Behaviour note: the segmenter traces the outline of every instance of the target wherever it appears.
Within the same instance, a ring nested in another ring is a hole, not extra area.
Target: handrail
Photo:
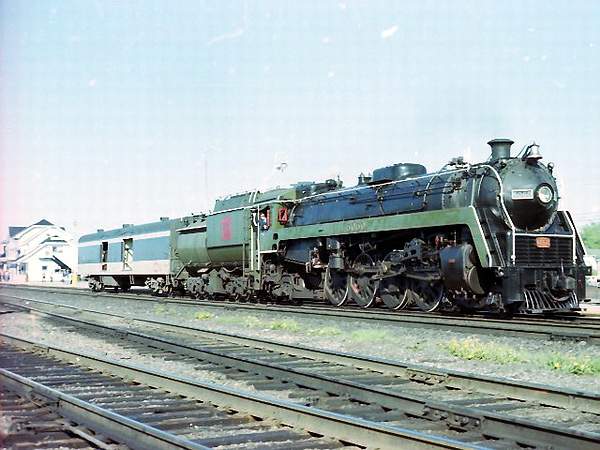
[[[500,205],[503,213],[508,224],[511,229],[511,238],[512,242],[510,259],[512,264],[514,265],[516,261],[515,247],[516,245],[516,228],[507,210],[504,200],[504,188],[502,180],[498,172],[494,167],[487,164],[483,164],[479,167],[485,167],[492,171],[499,184],[499,191]]]
[[[573,245],[572,246],[572,253],[573,263],[577,262],[576,261],[576,254],[577,238],[576,229],[571,217],[570,218],[570,214],[564,213],[564,215],[567,219],[572,232]]]

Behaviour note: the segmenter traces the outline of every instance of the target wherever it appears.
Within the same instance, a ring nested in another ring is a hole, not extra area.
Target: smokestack
[[[499,160],[504,159],[510,158],[510,153],[511,145],[515,142],[509,139],[504,139],[494,139],[488,142],[491,147],[491,161],[494,162]]]

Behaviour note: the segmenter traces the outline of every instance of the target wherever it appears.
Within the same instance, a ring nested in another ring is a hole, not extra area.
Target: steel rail
[[[583,318],[568,316],[568,319],[549,319],[515,318],[509,320],[485,317],[477,317],[411,312],[389,312],[381,310],[340,309],[327,306],[302,306],[298,307],[282,306],[271,306],[233,302],[196,301],[160,298],[141,294],[121,294],[93,293],[82,289],[66,288],[51,290],[36,287],[18,288],[21,289],[31,289],[50,293],[88,296],[111,299],[123,299],[137,301],[146,301],[190,307],[229,308],[257,312],[272,312],[299,315],[373,321],[380,323],[388,323],[411,327],[425,327],[488,334],[539,338],[541,337],[552,340],[574,340],[585,341],[591,344],[600,345],[600,319]]]
[[[0,283],[0,293],[3,288],[13,288],[21,290],[34,290],[52,293],[65,293],[76,295],[125,299],[196,306],[235,307],[242,309],[264,309],[270,311],[275,311],[285,308],[293,310],[297,309],[317,308],[325,311],[357,313],[361,315],[368,313],[390,316],[390,320],[397,316],[407,315],[411,316],[438,317],[470,320],[468,319],[496,320],[512,322],[520,321],[525,322],[561,323],[577,321],[577,323],[600,326],[600,314],[583,314],[579,312],[561,313],[554,315],[544,315],[516,314],[510,319],[503,319],[494,313],[476,312],[465,314],[446,312],[424,312],[414,309],[392,311],[382,307],[378,307],[365,309],[357,305],[346,305],[342,308],[335,307],[326,302],[313,299],[305,299],[306,303],[302,305],[277,304],[273,302],[262,303],[244,302],[231,299],[217,300],[195,299],[183,296],[167,297],[154,295],[143,289],[126,292],[109,291],[93,292],[89,288],[58,286],[41,286]],[[596,303],[588,303],[593,306]]]
[[[313,433],[366,447],[377,447],[391,449],[401,448],[418,449],[444,448],[449,449],[483,449],[483,447],[450,439],[334,413],[228,387],[177,376],[137,365],[125,363],[93,355],[47,345],[0,332],[0,338],[6,343],[26,350],[40,353],[79,366],[83,366],[142,384],[155,387],[184,396],[218,405],[225,405],[248,412],[255,416],[272,418],[291,426],[308,430]]]
[[[446,319],[498,321],[502,323],[527,323],[562,324],[577,323],[577,325],[591,325],[590,329],[596,330],[600,329],[600,314],[583,314],[579,312],[563,313],[554,316],[550,315],[537,316],[526,314],[517,314],[509,319],[504,319],[492,313],[476,312],[465,314],[446,312],[423,312],[416,310],[405,310],[391,311],[383,307],[379,307],[365,309],[357,305],[345,305],[342,309],[331,305],[325,302],[307,298],[307,303],[303,305],[288,305],[269,302],[263,303],[244,302],[231,299],[217,300],[196,299],[179,296],[173,297],[163,297],[153,295],[144,289],[132,292],[114,292],[108,291],[94,292],[87,288],[72,287],[20,285],[0,283],[0,292],[5,288],[15,288],[21,290],[34,290],[51,293],[63,293],[94,297],[118,298],[129,300],[136,300],[178,305],[234,308],[264,311],[272,311],[299,312],[303,314],[312,314],[302,310],[307,309],[318,308],[319,311],[332,312],[339,317],[347,313],[351,314],[353,318],[363,318],[370,319],[369,315],[378,315],[377,320],[380,320],[380,315],[384,320],[395,321],[400,316],[404,316],[430,318],[434,317]]]
[[[345,365],[373,371],[423,379],[438,378],[453,387],[464,389],[476,389],[483,392],[496,393],[501,392],[520,399],[545,402],[558,407],[573,408],[600,413],[599,406],[591,407],[591,403],[596,404],[600,401],[600,394],[572,389],[558,389],[547,385],[513,381],[504,378],[479,375],[447,369],[440,369],[382,358],[315,348],[298,345],[292,345],[270,340],[188,326],[177,323],[138,318],[102,311],[81,308],[69,305],[59,305],[63,308],[72,310],[78,314],[84,313],[127,320],[145,325],[150,325],[180,333],[186,333],[193,336],[228,342],[236,345],[257,348],[273,352],[285,353],[335,364]],[[115,329],[103,325],[46,311],[31,306],[8,303],[12,306],[41,313],[53,317],[102,329]],[[56,305],[50,302],[36,301],[48,306]],[[135,332],[125,331],[121,334],[134,336]],[[4,305],[8,302],[0,300]],[[581,399],[583,403],[576,400]]]
[[[116,442],[124,443],[133,449],[145,450],[150,448],[160,450],[182,449],[197,450],[209,450],[206,447],[146,425],[56,390],[7,370],[0,367],[0,383],[8,389],[28,398],[32,395],[41,396],[51,402],[55,403],[57,413],[79,424],[87,427],[101,434],[109,437]],[[12,340],[6,335],[0,335],[5,339]]]
[[[3,446],[9,449],[60,448],[64,449],[79,448],[110,450],[128,450],[126,446],[113,440],[108,436],[99,434],[95,431],[62,416],[57,412],[54,401],[48,401],[37,394],[34,398],[29,398],[29,392],[25,389],[20,389],[24,384],[10,385],[14,389],[9,389],[10,381],[0,372],[0,416],[3,420],[3,432],[0,439]]]
[[[61,393],[72,393],[77,398],[85,400],[89,399],[96,405],[168,433],[180,436],[206,447],[233,445],[237,448],[250,443],[256,446],[278,447],[307,448],[337,448],[349,445],[354,448],[354,444],[348,444],[326,437],[313,436],[304,430],[297,430],[270,420],[260,420],[249,415],[226,406],[220,408],[207,402],[198,401],[134,382],[128,382],[120,378],[64,362],[42,355],[21,351],[6,343],[0,351],[0,360],[4,366],[36,381],[42,380],[50,386],[60,386]]]
[[[228,355],[229,351],[219,353],[203,346],[196,347],[133,331],[116,331],[122,337],[151,347],[224,365],[246,371],[258,371],[267,376],[322,390],[339,396],[346,395],[366,403],[375,403],[385,408],[394,409],[416,417],[439,415],[447,417],[447,421],[467,428],[471,427],[484,435],[504,439],[510,438],[533,445],[530,435],[533,430],[536,434],[535,442],[572,448],[590,448],[588,440],[598,439],[597,435],[581,433],[551,425],[542,424],[508,415],[484,411],[471,407],[462,407],[442,402],[436,402],[421,396],[394,392],[384,389],[320,374],[262,361],[253,360],[233,355]],[[405,375],[413,379],[430,380],[437,378],[446,386],[456,388],[477,388],[481,391],[506,394],[510,398],[596,414],[600,414],[600,395],[571,390],[560,390],[542,385],[510,382],[500,379],[481,378],[470,374],[459,374],[459,383],[453,383],[453,373],[427,370],[420,367],[400,366],[405,369]],[[105,333],[116,333],[112,327],[30,308],[34,312]],[[397,374],[398,363],[374,360],[379,368],[386,363],[385,373]],[[356,365],[356,356],[335,354],[353,360],[351,365]],[[248,347],[245,337],[241,342]]]

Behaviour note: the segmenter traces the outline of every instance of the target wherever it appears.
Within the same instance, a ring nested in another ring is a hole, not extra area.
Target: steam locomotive
[[[457,157],[436,172],[430,173],[420,164],[402,163],[374,170],[371,176],[360,175],[356,186],[344,188],[339,180],[299,183],[289,188],[248,192],[217,200],[213,212],[116,229],[85,235],[79,240],[79,271],[96,291],[109,287],[126,290],[133,286],[148,286],[155,294],[186,294],[196,298],[270,299],[295,303],[311,297],[338,306],[352,304],[367,308],[380,303],[392,310],[415,308],[425,311],[442,309],[540,313],[577,310],[580,299],[585,298],[585,277],[591,269],[584,264],[584,248],[569,212],[558,210],[559,196],[552,163],[544,164],[537,144],[526,146],[517,156],[511,156],[511,139],[496,139],[490,141],[491,155],[484,163],[470,164]]]

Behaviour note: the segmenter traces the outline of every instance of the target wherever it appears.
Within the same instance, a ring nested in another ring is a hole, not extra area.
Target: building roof
[[[45,219],[43,219],[38,222],[31,225],[31,226],[40,225],[55,225]]]
[[[27,228],[28,227],[13,226],[9,226],[9,237],[12,237],[19,233]]]
[[[66,240],[52,237],[48,237],[43,241],[39,244],[50,243],[64,243],[68,242]]]
[[[17,226],[9,226],[9,238],[11,238],[15,236],[25,230],[31,227],[36,226],[53,226],[55,225],[45,219],[43,219],[27,227]],[[64,230],[63,226],[61,228]]]

